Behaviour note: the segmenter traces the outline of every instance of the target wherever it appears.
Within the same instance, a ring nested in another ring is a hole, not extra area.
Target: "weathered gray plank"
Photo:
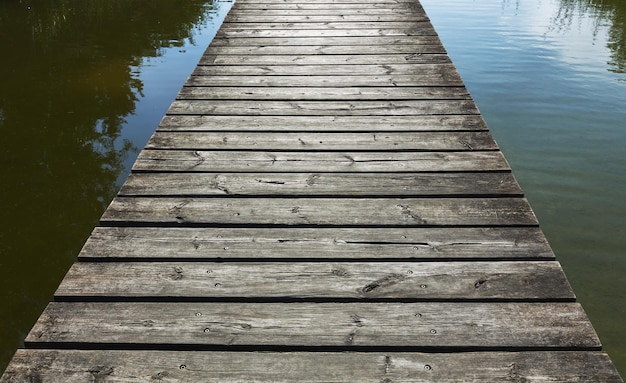
[[[192,76],[186,81],[186,86],[227,86],[231,87],[248,86],[257,87],[261,86],[272,87],[351,87],[366,87],[370,86],[379,87],[392,86],[396,87],[409,86],[462,86],[462,80],[449,73],[433,73],[431,74],[409,74],[373,75],[369,76],[351,75],[338,76],[332,75],[325,76],[311,75],[293,76],[289,75],[251,76],[214,75],[210,76]]]
[[[462,87],[345,87],[281,87],[193,87],[187,86],[182,88],[177,97],[178,100],[263,100],[318,101],[375,100],[426,100],[430,99],[449,100],[469,100],[470,96],[466,88]]]
[[[391,259],[554,259],[554,255],[541,230],[536,227],[444,228],[315,228],[166,228],[134,227],[96,227],[78,256],[85,260],[98,258],[125,259],[196,259],[201,260],[253,258],[258,259]]]
[[[282,132],[278,133],[234,132],[155,132],[146,145],[147,149],[223,150],[268,150],[313,151],[318,150],[333,151],[401,151],[405,150],[424,151],[441,151],[494,150],[498,148],[492,136],[487,132],[409,132],[393,133],[389,132],[377,133],[292,133]]]
[[[348,37],[368,37],[391,36],[437,36],[429,23],[424,22],[424,26],[415,28],[397,28],[355,29],[253,29],[231,28],[223,28],[216,34],[216,38],[282,38],[286,37],[293,38],[301,37],[305,38]]]
[[[269,3],[237,2],[235,6],[236,13],[252,10],[260,14],[270,11],[281,10],[294,10],[301,11],[305,13],[309,10],[322,11],[333,11],[341,13],[344,11],[353,11],[357,10],[364,11],[368,11],[379,10],[384,12],[392,10],[396,12],[402,11],[425,15],[425,12],[418,1],[414,2],[395,3],[364,2],[359,4],[355,3],[336,3],[332,4],[324,3],[307,3],[303,2],[295,3],[289,3],[285,2],[279,3]]]
[[[369,56],[375,54],[382,55],[386,54],[391,55],[397,54],[416,55],[445,54],[445,50],[441,44],[415,44],[393,45],[385,46],[379,44],[374,52],[369,46],[351,45],[346,45],[342,46],[321,44],[323,45],[307,45],[295,46],[265,45],[261,46],[257,45],[243,46],[209,46],[206,52],[208,54],[225,55],[319,55],[323,58],[332,55],[360,55]]]
[[[481,115],[424,116],[379,116],[375,117],[347,116],[308,116],[304,117],[284,116],[188,116],[166,115],[162,120],[157,131],[266,131],[283,132],[287,131],[296,132],[302,131],[323,132],[371,132],[406,131],[455,131],[459,130],[474,131],[481,131],[488,129]]]
[[[416,1],[414,0],[352,0],[320,0],[316,2],[319,4],[337,4],[335,5],[344,4],[377,4],[381,3],[390,4],[397,4],[412,3]],[[310,4],[305,1],[301,0],[268,0],[263,3],[266,4]],[[246,0],[242,0],[237,4],[254,4],[254,1]]]
[[[133,171],[222,172],[380,172],[426,172],[497,171],[509,171],[510,167],[501,153],[496,151],[436,152],[265,152],[239,151],[211,151],[153,150],[145,149],[139,155],[133,167]]]
[[[340,55],[324,55],[320,54],[316,55],[311,54],[305,55],[286,54],[280,55],[264,55],[244,54],[234,55],[230,48],[219,49],[220,48],[211,49],[211,54],[205,54],[200,60],[199,65],[291,65],[295,64],[302,65],[346,65],[399,64],[413,63],[426,64],[447,64],[451,62],[449,56],[442,54],[423,54],[407,53],[380,55],[366,55],[362,54]],[[402,92],[401,88],[396,90]]]
[[[403,15],[399,13],[379,14],[351,14],[341,15],[337,14],[321,15],[274,15],[253,13],[243,14],[233,14],[226,20],[230,22],[271,23],[278,22],[278,23],[289,22],[299,23],[308,22],[318,23],[329,22],[360,22],[393,21],[430,21],[426,16],[414,15]]]
[[[168,114],[201,114],[224,115],[293,115],[298,116],[323,115],[354,115],[369,116],[402,115],[430,115],[479,114],[477,107],[472,100],[404,100],[382,101],[337,101],[333,102],[327,101],[268,101],[246,100],[239,101],[227,100],[214,101],[210,100],[178,100],[173,102],[168,110]]]
[[[193,76],[302,76],[310,75],[323,76],[352,76],[367,75],[376,76],[397,74],[400,75],[421,75],[428,76],[437,75],[446,76],[458,79],[459,75],[453,64],[415,64],[411,63],[401,64],[396,64],[336,65],[300,65],[295,62],[290,65],[234,65],[230,66],[220,65],[197,66],[193,73]]]
[[[376,225],[413,226],[454,225],[470,225],[474,226],[487,225],[537,225],[537,220],[525,198],[310,198],[178,198],[116,197],[100,219],[106,225],[125,223],[178,224],[192,225],[197,224],[220,225],[226,224],[241,225],[326,225],[349,226]]]
[[[360,29],[395,29],[418,28],[430,28],[432,36],[437,34],[429,21],[408,21],[364,22],[329,22],[325,23],[303,22],[298,23],[290,22],[276,23],[278,22],[264,23],[254,23],[231,22],[225,21],[220,28],[220,30],[240,29],[273,30],[281,30],[318,29],[326,30],[345,29],[353,30]]]
[[[394,299],[441,300],[452,299],[475,300],[576,300],[574,295],[558,262],[553,261],[531,262],[426,262],[396,263],[373,262],[327,263],[268,262],[260,263],[191,263],[171,262],[75,263],[65,277],[55,294],[57,300],[105,297],[109,299],[147,297],[156,299],[163,298],[184,298],[313,299]]]
[[[446,382],[450,383],[485,382],[504,383],[517,382],[538,383],[547,381],[557,383],[590,382],[618,383],[622,381],[607,355],[601,352],[552,351],[536,352],[406,353],[361,353],[345,352],[337,353],[317,352],[313,353],[299,352],[262,353],[246,352],[124,351],[112,350],[100,351],[80,350],[18,350],[0,383],[20,383],[30,381],[65,383],[80,383],[100,380],[126,382],[134,381],[217,382],[230,383],[251,382],[351,383],[355,382],[378,383],[387,381],[405,383]]]
[[[343,20],[350,21],[347,17],[352,16],[356,16],[367,17],[369,21],[386,20],[393,16],[398,20],[427,20],[426,15],[420,12],[414,12],[408,7],[404,5],[398,7],[382,8],[375,8],[365,5],[360,7],[351,5],[339,9],[335,9],[336,5],[330,6],[319,4],[320,5],[312,4],[310,9],[246,9],[242,7],[235,6],[236,10],[232,14],[232,19],[228,15],[225,21],[230,21],[235,18],[241,16],[252,16],[256,15],[265,16],[275,16],[297,18],[306,17],[335,16],[343,16]]]
[[[522,191],[511,173],[405,173],[399,174],[363,173],[181,173],[136,173],[130,175],[120,190],[119,195],[126,196],[158,195],[165,196],[221,196],[230,195],[303,196],[443,196],[493,196],[497,195],[514,196],[522,196]]]
[[[580,305],[576,303],[469,303],[465,302],[445,303],[242,303],[229,302],[197,303],[108,303],[54,302],[49,304],[26,338],[26,343],[32,347],[47,343],[51,346],[64,343],[84,343],[97,345],[103,343],[193,345],[196,349],[206,346],[344,347],[401,347],[417,350],[438,349],[442,351],[491,348],[497,350],[539,348],[600,349],[600,342]]]
[[[265,38],[216,38],[212,41],[211,46],[257,46],[262,45],[267,46],[271,45],[286,46],[329,46],[333,45],[338,46],[344,46],[355,45],[368,46],[371,53],[381,53],[377,49],[373,49],[373,46],[380,45],[428,45],[441,44],[438,36],[386,36],[366,37],[362,36],[348,37],[321,37],[317,38],[309,37],[287,37]],[[280,16],[269,16],[276,21],[280,23]],[[252,16],[255,17],[263,17],[261,16]],[[297,22],[297,20],[292,21]]]

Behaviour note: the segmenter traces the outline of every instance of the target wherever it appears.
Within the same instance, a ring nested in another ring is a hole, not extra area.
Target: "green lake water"
[[[525,192],[558,259],[562,264],[578,298],[589,316],[603,344],[622,375],[626,373],[626,0],[421,0],[425,9]]]
[[[0,365],[1,372],[45,306],[111,198],[115,195],[136,157],[213,36],[232,3],[189,0],[0,0],[0,137]],[[607,350],[622,374],[626,376],[626,204],[625,199],[626,171],[626,2],[622,0],[421,0],[528,197],[553,248]]]

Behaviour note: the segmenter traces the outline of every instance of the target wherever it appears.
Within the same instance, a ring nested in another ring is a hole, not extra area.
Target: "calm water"
[[[591,319],[603,343],[622,375],[626,376],[626,40],[626,1],[622,0],[421,0],[426,10],[526,193],[557,256],[563,265],[577,295]]]
[[[43,309],[131,165],[215,32],[230,3],[190,0],[0,0],[0,45],[4,48],[0,64],[0,268],[0,372]],[[527,194],[558,257],[614,361],[626,376],[626,255],[626,205],[624,201],[626,145],[626,5],[623,0],[539,0],[523,1],[489,0],[421,0]]]
[[[0,0],[0,46],[3,50],[0,65],[0,370],[4,370],[13,353],[43,309],[108,203],[127,174],[138,152],[144,145],[210,41],[232,3],[199,0]]]

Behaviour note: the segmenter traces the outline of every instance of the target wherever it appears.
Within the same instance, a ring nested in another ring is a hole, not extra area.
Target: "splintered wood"
[[[539,227],[534,214],[418,0],[237,0],[228,17],[133,167],[133,171],[95,229],[50,303],[13,359],[0,382],[375,382],[621,382]]]

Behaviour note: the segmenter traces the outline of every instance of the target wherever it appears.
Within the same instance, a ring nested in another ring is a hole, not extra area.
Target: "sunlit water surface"
[[[626,2],[622,0],[540,0],[526,1],[492,0],[421,0],[423,5],[505,155],[509,161],[577,295],[591,319],[603,343],[622,375],[626,376],[626,76]]]

